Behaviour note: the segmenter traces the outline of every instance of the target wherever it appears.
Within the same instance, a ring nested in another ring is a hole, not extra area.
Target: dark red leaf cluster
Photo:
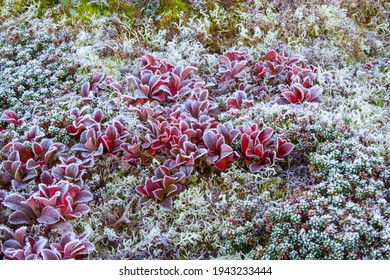
[[[204,85],[207,83],[189,74],[196,68],[192,67],[176,66],[147,54],[142,60],[143,69],[139,76],[130,76],[136,88],[132,95],[123,92],[120,99],[136,113],[140,121],[133,136],[123,140],[120,149],[123,154],[122,159],[125,168],[137,167],[143,164],[149,166],[152,160],[161,163],[154,172],[154,176],[147,178],[144,184],[137,187],[136,191],[142,195],[142,203],[153,200],[163,207],[170,208],[172,204],[172,197],[176,195],[185,189],[185,181],[198,166],[200,171],[211,167],[224,172],[233,162],[243,159],[248,163],[250,155],[232,146],[234,141],[239,143],[243,133],[230,123],[220,123],[217,118],[221,109],[212,97],[209,88]],[[219,69],[223,72],[218,79],[224,83],[230,83],[234,80],[241,78],[248,69],[242,66],[251,58],[247,50],[233,50],[224,54],[225,65]],[[87,157],[91,153],[96,156],[104,153],[104,146],[99,139],[98,130],[92,127],[81,134],[80,144],[76,144],[74,149],[82,153],[82,157]],[[246,97],[245,85],[241,84],[234,98],[229,100],[230,107],[238,109],[253,106],[253,99]],[[252,167],[256,164],[271,165],[276,161],[276,145],[273,149],[266,147],[269,160],[252,159],[253,163],[248,165],[253,173],[261,169]],[[289,144],[291,149],[284,155],[280,154],[282,158],[291,152],[293,144]]]
[[[233,49],[222,56],[223,63],[217,80],[219,84],[215,90],[194,74],[195,66],[176,66],[147,54],[142,60],[143,69],[139,75],[130,75],[122,84],[102,73],[96,73],[92,80],[81,85],[80,100],[90,106],[72,109],[69,114],[73,119],[65,129],[73,140],[68,146],[48,138],[39,126],[32,126],[24,135],[24,139],[15,139],[3,148],[5,159],[2,163],[2,181],[5,188],[13,188],[9,191],[0,191],[0,207],[6,207],[13,211],[7,221],[14,230],[2,226],[6,238],[0,244],[0,250],[6,259],[60,259],[79,258],[92,250],[92,245],[86,241],[86,235],[78,237],[73,233],[73,229],[65,226],[61,238],[54,242],[42,236],[25,236],[29,228],[24,225],[41,227],[49,231],[59,225],[78,218],[90,211],[88,203],[93,197],[84,184],[84,178],[94,166],[96,161],[105,156],[112,156],[120,158],[126,171],[142,166],[153,166],[157,162],[157,168],[152,169],[144,184],[138,186],[134,189],[142,196],[140,203],[154,201],[164,208],[172,208],[172,198],[185,190],[187,178],[197,171],[225,171],[236,161],[242,162],[252,172],[258,172],[265,166],[270,166],[283,159],[293,150],[293,144],[279,138],[272,139],[272,128],[259,130],[255,124],[235,127],[230,122],[221,123],[217,116],[223,110],[215,100],[215,94],[237,86],[233,97],[228,99],[228,109],[242,109],[254,106],[253,87],[248,82],[250,78],[257,83],[267,78],[270,82],[284,79],[281,97],[292,103],[300,103],[306,101],[318,101],[321,89],[313,84],[315,68],[306,65],[304,61],[271,51],[256,64],[256,79],[252,78],[251,57],[248,50]],[[116,100],[110,100],[114,110],[118,110],[118,101],[138,116],[139,124],[132,132],[127,129],[125,119],[120,117],[104,123],[103,110],[90,108],[99,103],[100,98],[104,98],[107,91],[115,92]],[[23,122],[12,110],[6,110],[0,119],[9,125],[20,126]]]
[[[86,241],[87,234],[83,234],[79,236],[72,232],[65,233],[57,242],[51,242],[46,238],[42,236],[37,238],[35,237],[26,235],[27,231],[27,227],[25,226],[21,227],[14,231],[8,227],[0,226],[0,230],[4,235],[3,243],[0,243],[0,250],[4,255],[4,259],[9,260],[56,260],[79,259],[94,249],[92,244]]]
[[[166,162],[165,164],[155,169],[154,174],[151,178],[147,178],[145,184],[136,187],[137,192],[143,195],[143,196],[140,202],[144,203],[150,200],[154,200],[159,203],[163,207],[169,209],[172,207],[172,197],[180,193],[185,189],[184,185],[183,185],[186,179],[186,175],[184,173],[180,172],[169,166],[169,162]]]
[[[261,57],[255,66],[255,72],[254,79],[258,81],[266,81],[266,83],[275,86],[277,86],[281,93],[277,101],[280,104],[311,102],[321,102],[319,96],[323,90],[318,86],[314,86],[314,81],[317,70],[313,65],[309,65],[303,58],[299,56],[291,55],[286,52],[277,53],[276,51],[271,50]]]
[[[81,87],[80,92],[79,90],[80,95],[82,98],[83,102],[88,103],[89,103],[95,100],[96,98],[104,95],[108,89],[112,89],[116,92],[121,92],[122,88],[119,83],[118,83],[113,79],[111,77],[107,77],[106,74],[102,73],[95,73],[93,77],[89,82],[85,82]]]
[[[3,205],[15,211],[10,215],[9,220],[10,224],[18,225],[23,224],[31,225],[37,223],[45,225],[49,225],[79,218],[84,214],[88,213],[90,209],[85,203],[92,200],[92,195],[89,191],[83,190],[78,186],[65,181],[61,181],[53,185],[39,184],[37,191],[26,198],[26,197],[16,193],[10,194],[4,200]]]
[[[34,187],[32,187],[33,193],[23,195],[16,193],[9,193],[3,201],[3,205],[15,211],[9,218],[11,224],[25,224],[40,223],[40,217],[43,211],[50,221],[49,223],[42,219],[42,224],[52,224],[52,221],[58,222],[62,216],[65,221],[71,214],[78,218],[82,214],[88,212],[88,207],[84,205],[76,207],[82,197],[83,203],[91,200],[92,194],[86,190],[83,190],[83,177],[85,170],[91,163],[71,156],[64,145],[60,143],[55,143],[50,139],[45,138],[41,140],[37,137],[31,138],[31,130],[25,134],[32,140],[32,151],[19,141],[7,145],[4,150],[8,155],[7,159],[2,163],[6,176],[3,180],[6,184],[10,182],[15,192],[24,189],[30,181]],[[39,130],[34,128],[37,135],[42,136],[39,132]],[[86,201],[84,197],[89,197],[90,199]]]
[[[22,124],[22,120],[20,120],[16,113],[14,111],[10,110],[5,110],[0,118],[0,120],[4,121],[9,124],[13,124],[14,126],[18,126]]]
[[[86,159],[72,155],[71,150],[62,143],[55,143],[52,139],[46,138],[44,133],[40,127],[34,125],[24,133],[24,139],[15,139],[4,147],[2,152],[7,157],[2,163],[2,170],[4,174],[2,181],[6,188],[11,187],[10,191],[1,191],[0,207],[7,207],[12,211],[8,218],[9,225],[16,228],[15,233],[10,228],[2,227],[1,230],[6,232],[5,242],[0,242],[1,251],[5,259],[60,259],[77,258],[90,252],[93,248],[92,244],[76,237],[71,226],[68,221],[79,218],[91,210],[87,204],[94,197],[84,186],[83,178],[87,169],[93,166],[93,158]],[[35,226],[49,232],[58,227],[62,228],[62,239],[51,243],[46,237],[38,236],[36,238],[31,236],[25,237],[25,233],[30,228],[21,225]]]
[[[219,67],[219,75],[216,80],[223,83],[229,83],[233,82],[237,79],[244,78],[249,71],[251,67],[248,67],[248,62],[251,58],[250,54],[248,49],[239,49],[241,50],[232,49],[232,50],[225,52],[221,57],[222,62]]]
[[[217,81],[220,82],[219,88],[222,92],[229,88],[235,94],[227,100],[227,109],[238,109],[247,108],[253,106],[252,97],[257,97],[263,94],[271,95],[279,93],[276,99],[277,104],[288,104],[293,103],[300,104],[304,102],[322,102],[319,96],[322,94],[322,88],[315,84],[315,80],[317,68],[309,64],[302,57],[284,52],[277,53],[274,49],[269,51],[255,62],[251,61],[251,57],[248,53],[247,49],[240,50],[232,49],[221,56],[222,61],[220,67]],[[248,76],[247,73],[253,73]]]
[[[139,77],[132,75],[128,77],[133,83],[137,87],[133,95],[123,95],[122,100],[127,103],[133,105],[141,104],[142,105],[148,102],[156,101],[160,104],[170,104],[181,101],[190,93],[192,88],[197,85],[195,82],[197,79],[189,77],[189,74],[197,68],[190,66],[185,67],[181,66],[176,67],[168,63],[147,54],[142,58],[143,69]]]
[[[239,127],[242,134],[240,139],[241,145],[241,150],[244,160],[245,164],[249,167],[249,170],[253,173],[257,172],[265,166],[271,165],[277,160],[283,160],[283,158],[292,152],[294,145],[278,137],[276,142],[271,138],[273,131],[271,128],[266,128],[262,130],[258,130],[256,124],[251,126],[243,126]]]
[[[233,109],[237,109],[239,110],[247,108],[254,106],[254,102],[253,97],[249,96],[248,95],[243,84],[239,85],[239,89],[235,91],[233,96],[228,98],[227,103],[227,110]]]

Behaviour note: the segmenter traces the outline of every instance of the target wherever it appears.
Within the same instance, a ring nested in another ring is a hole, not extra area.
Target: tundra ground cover
[[[0,177],[0,259],[292,259],[390,259],[389,193],[390,176],[389,77],[389,32],[388,3],[380,1],[315,1],[310,3],[277,1],[174,1],[63,1],[56,4],[44,1],[3,1],[1,5],[0,68]]]

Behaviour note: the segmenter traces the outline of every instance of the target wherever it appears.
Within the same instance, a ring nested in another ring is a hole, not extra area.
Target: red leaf
[[[313,99],[315,99],[322,93],[323,89],[317,85],[315,87],[314,85],[311,89],[310,87],[309,93],[311,94],[310,102]]]
[[[231,162],[230,162],[228,158],[223,158],[221,159],[216,162],[215,161],[215,166],[218,170],[223,171],[227,169],[228,168],[229,168]]]
[[[44,207],[39,218],[37,219],[39,223],[46,224],[54,224],[60,220],[60,216],[58,210],[57,210],[50,206],[45,206],[47,207]]]
[[[308,88],[310,87],[311,81],[310,77],[305,77],[303,83],[302,82],[303,87]]]
[[[216,149],[216,144],[217,138],[215,133],[209,130],[207,130],[204,134],[203,138],[204,142],[209,149],[213,151],[217,150]]]
[[[16,126],[20,125],[22,123],[19,119],[18,117],[13,111],[9,110],[5,110],[2,115],[0,119],[10,124],[14,124]]]
[[[189,67],[184,67],[186,68],[182,71],[181,75],[180,79],[181,77],[181,80],[187,79],[186,78],[190,72],[195,71],[193,70],[197,70],[197,68],[192,66],[187,66]]]
[[[260,157],[263,158],[264,152],[263,145],[260,144],[256,146],[254,150],[255,154]]]
[[[294,93],[298,102],[300,102],[304,101],[305,97],[305,95],[303,87],[298,84],[297,84],[293,86],[294,88]]]
[[[261,170],[264,166],[264,164],[261,164],[257,162],[254,162],[250,164],[249,167],[251,173],[255,173]]]
[[[13,193],[9,195],[8,195],[3,202],[3,205],[13,210],[18,211],[23,211],[27,208],[21,203],[25,201],[25,198],[19,194]]]
[[[92,79],[91,81],[91,85],[93,85],[99,82],[104,78],[105,74],[103,73],[96,73]]]
[[[85,82],[81,87],[80,91],[80,95],[84,97],[89,97],[90,85],[90,83],[89,82]]]
[[[20,159],[23,163],[27,162],[27,160],[31,158],[31,154],[29,150],[21,143],[15,143],[14,146],[14,150],[19,152]]]
[[[33,144],[33,153],[37,156],[39,157],[42,153],[43,151],[43,149],[40,144],[39,144],[35,142]]]
[[[241,137],[241,149],[243,154],[246,154],[247,149],[248,151],[249,141],[249,136],[247,134],[243,133]]]
[[[263,129],[258,136],[258,138],[260,141],[262,143],[269,139],[272,135],[273,131],[273,129],[269,127],[266,127],[268,128]]]
[[[27,216],[24,212],[18,211],[13,213],[9,216],[9,221],[10,223],[15,225],[24,224],[31,225],[32,223],[31,218]]]
[[[66,165],[65,174],[64,174],[67,178],[72,178],[72,179],[77,177],[79,170],[78,166],[76,165],[78,164],[73,163],[71,164],[67,166]]]
[[[294,145],[290,143],[286,143],[286,141],[279,138],[278,139],[278,147],[276,153],[276,159],[281,159],[291,153],[294,147]]]
[[[293,92],[289,91],[285,91],[281,94],[288,102],[293,103],[297,103],[297,98]]]
[[[148,194],[145,189],[144,186],[145,185],[140,185],[136,187],[135,190],[137,192],[141,194],[141,195],[148,196]]]
[[[42,249],[41,253],[43,258],[43,260],[59,260],[59,256],[55,253],[54,252],[54,251],[47,249]]]
[[[170,197],[168,198],[167,198],[159,203],[160,206],[166,209],[171,209],[172,207],[172,198]]]
[[[105,135],[101,138],[103,142],[102,144],[103,144],[106,151],[107,152],[111,152],[113,147],[113,143],[110,139],[109,136]]]
[[[77,196],[76,195],[75,202],[79,203],[83,203],[91,201],[93,198],[92,194],[88,191],[86,190],[82,190],[82,192],[81,190]]]
[[[101,122],[101,121],[103,118],[103,114],[102,110],[98,109],[97,109],[94,114],[94,120],[97,122]]]
[[[165,194],[165,190],[163,189],[157,189],[153,191],[153,195],[156,200],[161,201],[163,200]]]
[[[118,138],[118,134],[117,130],[114,126],[110,125],[109,125],[105,132],[106,136],[108,136],[111,141],[116,140],[114,139]]]
[[[274,60],[277,56],[277,54],[275,50],[270,50],[265,56],[266,58],[270,60]]]
[[[173,184],[169,185],[169,186],[165,188],[166,196],[168,197],[173,195],[176,194],[177,190],[178,192],[178,187],[174,184]]]
[[[233,153],[233,151],[232,147],[226,144],[222,144],[221,146],[221,150],[220,155],[221,159],[222,159],[229,156]]]
[[[80,217],[85,214],[89,212],[90,210],[90,208],[85,204],[80,204],[76,206],[71,214],[71,216],[78,217]]]

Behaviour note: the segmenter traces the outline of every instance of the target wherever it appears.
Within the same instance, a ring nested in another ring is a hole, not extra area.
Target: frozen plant
[[[94,250],[93,245],[86,240],[89,234],[85,233],[79,236],[72,232],[68,232],[61,237],[58,243],[41,236],[38,239],[31,236],[26,235],[27,231],[27,227],[25,226],[21,227],[14,231],[4,226],[0,226],[0,231],[4,232],[5,236],[4,241],[0,243],[0,250],[4,255],[4,259],[9,260],[60,260],[79,259]]]
[[[73,185],[65,181],[61,181],[53,185],[38,184],[39,190],[27,198],[19,194],[14,193],[7,195],[2,204],[14,211],[9,217],[9,222],[15,225],[24,224],[31,225],[37,223],[47,225],[51,225],[63,221],[71,220],[75,218],[79,218],[90,210],[88,206],[85,203],[92,200],[92,195],[89,191],[83,190],[78,185]]]
[[[257,172],[265,166],[272,165],[274,161],[281,160],[286,156],[292,152],[294,145],[278,137],[276,142],[271,138],[273,131],[271,128],[266,128],[261,131],[258,130],[256,124],[251,126],[243,126],[239,127],[242,134],[240,139],[241,145],[241,151],[244,158],[244,162],[249,168],[252,173]]]
[[[154,170],[154,177],[147,178],[145,184],[136,187],[136,191],[142,195],[141,203],[145,203],[150,200],[154,200],[159,203],[163,207],[169,209],[172,207],[172,197],[180,193],[185,189],[184,184],[186,177],[184,173],[180,172],[172,172],[168,166],[163,165]]]

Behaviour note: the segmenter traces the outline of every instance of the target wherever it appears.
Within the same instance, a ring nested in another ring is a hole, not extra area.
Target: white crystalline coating
[[[121,156],[95,155],[75,169],[71,163],[65,178],[59,170],[44,165],[43,159],[36,159],[37,165],[15,163],[14,167],[36,168],[45,175],[36,179],[34,173],[17,174],[18,179],[29,179],[27,186],[6,178],[0,184],[0,220],[16,231],[2,229],[0,248],[27,247],[35,242],[37,251],[26,257],[52,259],[64,257],[60,251],[77,244],[88,249],[92,244],[82,244],[85,237],[65,234],[72,230],[92,232],[89,239],[97,248],[88,258],[127,259],[279,259],[387,259],[390,250],[387,244],[389,233],[387,189],[390,176],[388,165],[390,144],[388,52],[385,41],[387,29],[386,10],[381,1],[348,1],[347,9],[344,1],[314,1],[302,4],[298,1],[260,0],[241,1],[237,6],[226,3],[239,1],[183,1],[185,9],[160,15],[160,21],[143,17],[145,12],[139,11],[133,16],[114,15],[123,7],[111,7],[107,0],[88,1],[88,10],[100,9],[115,10],[113,15],[99,16],[100,12],[92,12],[85,16],[79,7],[60,13],[62,3],[38,17],[38,2],[30,4],[26,10],[18,9],[17,1],[5,0],[1,12],[0,45],[0,115],[11,106],[23,123],[16,126],[0,122],[0,148],[17,138],[30,150],[35,146],[23,135],[35,124],[41,127],[46,136],[69,147],[77,143],[77,137],[69,136],[66,126],[76,120],[67,114],[72,109],[88,106],[87,113],[93,117],[95,108],[103,111],[99,124],[113,123],[120,116],[130,136],[141,137],[138,127],[140,120],[124,96],[133,96],[134,86],[125,86],[124,75],[137,75],[142,71],[141,56],[148,53],[178,66],[193,66],[198,68],[189,76],[202,78],[209,95],[223,110],[214,117],[221,123],[231,123],[234,128],[255,123],[259,129],[272,126],[275,139],[279,137],[294,142],[294,154],[284,163],[264,167],[255,174],[250,173],[241,159],[232,163],[224,172],[217,172],[200,160],[195,167],[182,165],[181,170],[191,174],[185,183],[186,190],[174,197],[171,211],[165,211],[156,203],[138,204],[139,195],[134,192],[163,162],[159,153],[144,165],[123,169]],[[269,81],[253,81],[251,75],[238,75],[250,100],[237,96],[242,103],[237,110],[224,110],[223,106],[233,97],[238,84],[219,93],[216,78],[221,60],[220,55],[235,46],[248,48],[253,57],[250,66],[271,49],[299,54],[317,68],[315,84],[324,90],[314,87],[309,94],[322,94],[323,104],[275,105],[274,95],[253,98],[251,91],[264,84],[275,86]],[[73,219],[46,231],[47,243],[41,242],[39,226],[30,223],[51,223],[57,220],[55,209],[47,208],[38,222],[18,210],[26,210],[20,203],[29,192],[35,192],[35,180],[43,179],[49,186],[65,179],[71,181],[83,173],[83,179],[72,183],[82,184],[93,193],[93,197],[87,192],[79,195]],[[79,85],[89,81],[94,71],[104,72],[122,86],[124,92],[104,89],[88,101],[78,95]],[[27,34],[30,28],[38,38],[24,44],[7,42],[9,35]],[[74,76],[67,76],[77,62],[88,67]],[[13,163],[3,160],[0,174],[11,173]],[[70,38],[70,42],[50,43],[49,29],[53,36]],[[202,149],[212,146],[210,134],[206,134]],[[56,59],[61,53],[63,60],[46,64],[46,60]],[[127,222],[117,225],[116,221],[123,216]],[[31,51],[41,44],[42,52]],[[149,157],[148,151],[141,151],[142,157]],[[111,139],[105,139],[104,144],[109,148]],[[25,257],[22,249],[14,255]],[[234,149],[240,152],[239,143],[234,143]],[[76,151],[65,151],[69,153],[69,161]],[[0,158],[4,159],[9,155],[3,151]],[[224,148],[222,157],[231,152]],[[134,1],[119,1],[125,5]],[[134,197],[136,202],[127,207]],[[150,107],[161,106],[155,102]],[[185,106],[192,109],[191,102]]]

